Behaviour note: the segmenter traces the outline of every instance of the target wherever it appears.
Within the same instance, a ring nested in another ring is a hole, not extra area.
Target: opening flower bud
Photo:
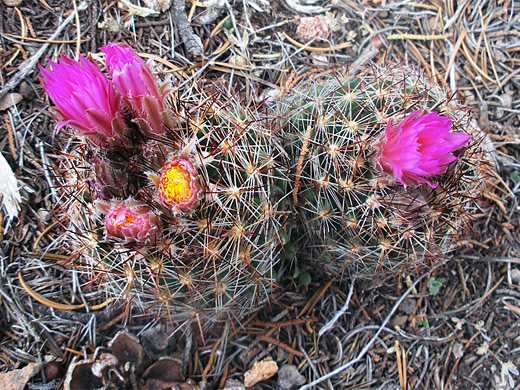
[[[146,205],[139,202],[129,201],[125,201],[111,206],[105,217],[105,227],[107,237],[116,238],[127,242],[146,243],[158,235],[160,231],[160,221],[158,216]]]
[[[159,180],[158,187],[158,195],[160,200],[172,207],[173,211],[192,212],[196,205],[198,190],[197,184],[198,178],[198,174],[192,163],[188,160],[184,158],[180,158],[168,162],[163,166]]]
[[[404,185],[417,185],[424,182],[434,189],[437,185],[423,178],[446,172],[448,164],[458,159],[452,152],[461,148],[467,143],[471,136],[467,134],[456,132],[450,132],[452,121],[447,117],[441,116],[434,112],[423,115],[421,110],[412,113],[393,129],[391,118],[386,128],[384,137],[373,145],[379,151],[378,162],[384,172],[391,176]]]

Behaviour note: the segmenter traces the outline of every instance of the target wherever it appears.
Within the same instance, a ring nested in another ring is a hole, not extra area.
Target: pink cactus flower
[[[112,85],[98,68],[81,55],[79,63],[65,56],[61,56],[58,64],[49,60],[52,70],[38,66],[43,76],[40,80],[45,90],[58,109],[60,114],[65,120],[59,122],[58,130],[67,125],[75,129],[83,136],[98,146],[107,147],[118,138],[120,142],[125,142],[125,137],[114,129],[121,129],[119,114],[120,95],[116,93]],[[114,126],[114,119],[118,120],[118,126]]]
[[[146,243],[157,237],[160,231],[160,221],[158,216],[146,205],[139,202],[127,200],[121,203],[111,205],[106,214],[105,219],[105,227],[107,237],[119,239],[128,243]]]
[[[467,134],[449,131],[453,123],[449,118],[441,116],[434,112],[423,115],[423,111],[419,110],[412,113],[394,128],[392,126],[392,119],[390,119],[386,128],[384,137],[373,146],[379,151],[378,161],[383,171],[396,179],[405,186],[425,183],[435,189],[437,185],[424,178],[434,175],[443,173],[447,170],[447,165],[458,158],[450,153],[461,148],[467,143],[471,136]]]
[[[164,127],[162,115],[164,111],[163,101],[164,97],[160,90],[152,73],[144,61],[134,53],[130,47],[123,43],[109,43],[107,46],[100,49],[106,54],[106,63],[107,69],[118,92],[122,94],[137,117],[146,121],[154,134],[160,134],[164,132]]]
[[[179,158],[167,162],[162,168],[158,183],[158,193],[159,199],[170,206],[174,212],[180,211],[189,213],[194,210],[198,196],[198,174],[192,163],[188,160],[184,158]]]

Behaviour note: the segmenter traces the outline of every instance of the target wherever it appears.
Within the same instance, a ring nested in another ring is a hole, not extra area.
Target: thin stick
[[[46,306],[59,310],[75,310],[84,308],[87,306],[85,303],[73,305],[63,304],[49,300],[35,292],[31,287],[27,285],[20,272],[19,271],[18,276],[21,285],[27,293],[27,294],[38,302]],[[98,305],[88,305],[88,309],[92,311],[98,310],[102,309],[112,302],[113,302],[113,299],[109,299],[104,302]]]
[[[388,36],[387,39],[390,40],[427,40],[425,41],[434,40],[443,40],[449,38],[453,36],[453,33],[448,33],[437,35],[426,35],[414,34],[405,33],[401,34],[393,34]]]
[[[275,346],[283,349],[291,354],[292,354],[299,357],[304,357],[303,353],[293,348],[274,338],[269,336],[259,336],[259,341],[264,341]]]
[[[0,90],[0,98],[4,96],[7,92],[15,88],[33,69],[43,55],[47,50],[50,44],[51,43],[47,42],[32,56],[28,60],[24,62],[19,71],[9,80],[5,84]],[[74,18],[74,13],[71,13],[56,30],[49,39],[49,41],[54,41]],[[79,11],[85,9],[90,2],[90,0],[84,0],[78,7]]]
[[[312,127],[309,125],[305,134],[302,147],[297,166],[293,194],[293,203],[296,204],[298,203],[298,192],[300,184],[301,178],[301,172],[303,168],[304,159],[309,150],[308,146],[309,144],[312,133]]]
[[[195,35],[187,17],[185,8],[186,4],[184,0],[173,0],[173,17],[180,36],[187,50],[194,58],[203,57],[203,51],[202,44],[199,37]]]
[[[73,0],[74,16],[75,14],[76,30],[77,35],[76,44],[76,59],[78,62],[80,54],[81,50],[81,24],[80,22],[78,9],[77,5],[76,0]]]
[[[356,358],[348,362],[334,370],[306,385],[302,386],[299,390],[306,390],[312,388],[318,384],[335,376],[346,370],[350,367],[362,360],[367,353],[378,338],[380,334],[390,320],[401,304],[405,299],[425,277],[431,274],[431,271],[420,276],[404,293],[396,302],[392,308],[388,316],[387,316],[373,336]]]
[[[16,148],[15,143],[15,138],[9,115],[8,114],[4,114],[4,119],[7,132],[8,136],[9,148],[12,156],[15,161],[17,158]]]
[[[59,197],[56,191],[54,186],[50,175],[48,171],[48,166],[49,168],[50,164],[45,154],[44,146],[42,141],[38,141],[38,146],[40,150],[42,165],[44,172],[44,176],[46,180],[54,200],[57,203],[59,203]]]
[[[11,38],[23,40],[33,42],[41,43],[58,44],[68,44],[77,42],[77,40],[50,40],[35,38],[25,37],[13,34],[5,33],[2,34],[4,35]],[[81,42],[85,42],[90,41],[87,39],[82,39]]]
[[[464,29],[463,28],[459,37],[452,50],[452,52],[446,69],[446,73],[444,78],[445,82],[449,76],[450,70],[454,64],[456,58],[459,50],[461,46],[462,42],[465,38],[468,32]]]
[[[333,326],[342,315],[349,309],[350,301],[352,297],[354,290],[355,281],[354,279],[351,283],[349,292],[344,304],[339,311],[336,312],[332,319],[328,322],[320,329],[319,334],[320,337],[332,328]]]
[[[402,373],[402,364],[400,350],[399,346],[399,342],[397,339],[394,344],[394,348],[395,350],[397,363],[399,378],[399,384],[402,389],[406,390],[405,387],[403,379],[404,379]]]
[[[315,52],[324,52],[335,51],[350,47],[352,46],[352,43],[348,41],[345,42],[335,46],[320,48],[322,47],[312,47],[307,44],[303,44],[295,40],[289,36],[285,33],[282,33],[283,38],[287,39],[290,43],[299,48],[301,48],[308,51]]]

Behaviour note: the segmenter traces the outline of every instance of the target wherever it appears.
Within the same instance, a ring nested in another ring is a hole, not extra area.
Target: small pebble
[[[55,379],[61,378],[64,374],[65,372],[65,368],[63,364],[59,362],[50,362],[44,367],[46,377],[50,380]]]
[[[29,101],[33,100],[36,96],[36,94],[33,88],[30,84],[25,81],[24,81],[20,83],[19,91],[20,93],[25,100]]]
[[[236,380],[228,380],[225,382],[224,389],[222,390],[246,390],[246,388],[244,384]]]
[[[399,308],[398,310],[403,313],[409,315],[416,312],[417,309],[415,300],[410,298],[406,298],[402,303]]]
[[[242,56],[238,55],[232,55],[229,59],[229,61],[228,61],[230,64],[239,66],[243,66],[247,64],[247,60]]]
[[[296,366],[292,365],[282,365],[278,371],[278,375],[277,386],[280,390],[289,390],[297,387],[302,385],[306,383],[306,379],[298,370]]]
[[[511,269],[511,278],[513,283],[516,284],[520,283],[520,270],[516,268],[512,268],[514,269]]]

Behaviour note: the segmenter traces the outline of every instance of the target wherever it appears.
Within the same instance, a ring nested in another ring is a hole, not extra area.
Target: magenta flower
[[[105,227],[107,237],[116,238],[125,242],[146,243],[157,237],[160,231],[160,221],[158,216],[146,205],[136,201],[127,200],[121,203],[113,205],[108,209],[105,218]]]
[[[154,77],[150,70],[142,59],[135,54],[129,46],[123,43],[109,43],[106,47],[99,49],[106,54],[106,65],[116,89],[126,100],[136,116],[140,119],[145,121],[145,123],[136,122],[142,127],[148,125],[152,134],[161,134],[165,130],[163,122],[164,109],[163,102],[164,97],[160,90]],[[146,133],[149,129],[142,129]]]
[[[81,55],[79,63],[65,56],[61,56],[58,64],[49,60],[52,70],[38,66],[43,76],[40,80],[45,90],[58,109],[59,113],[65,120],[59,122],[58,130],[67,125],[75,129],[83,136],[99,147],[108,147],[116,142],[126,143],[127,139],[123,135],[125,128],[119,116],[120,95],[116,93],[112,85],[98,68]]]
[[[447,164],[457,160],[455,156],[450,153],[464,146],[471,137],[467,134],[449,131],[453,123],[449,118],[441,116],[434,112],[422,115],[423,111],[419,110],[414,112],[394,128],[392,128],[392,118],[388,122],[383,139],[377,142],[374,146],[379,152],[378,161],[383,171],[392,176],[404,185],[417,185],[424,182],[434,189],[437,185],[423,178],[446,172]]]

